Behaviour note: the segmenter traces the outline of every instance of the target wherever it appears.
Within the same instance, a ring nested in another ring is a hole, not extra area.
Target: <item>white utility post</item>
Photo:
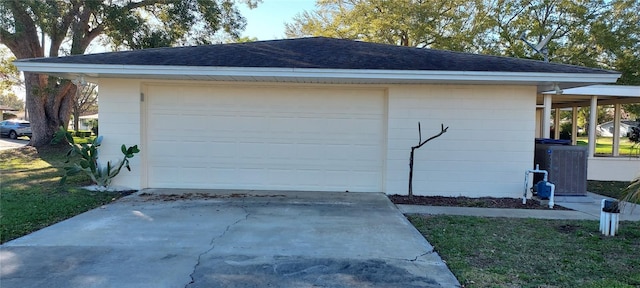
[[[598,100],[597,96],[591,96],[590,115],[589,119],[588,144],[588,158],[594,157],[596,144],[596,136],[597,108],[598,104],[597,100]]]
[[[550,123],[551,113],[552,99],[552,95],[550,94],[544,94],[543,98],[544,100],[542,128],[542,138],[550,138]]]
[[[620,105],[619,103],[614,105],[614,128],[613,139],[612,155],[615,156],[619,156],[620,133],[621,103]]]
[[[560,118],[561,120],[560,114],[560,110],[559,108],[555,108],[554,123],[554,139],[560,139]]]
[[[572,107],[572,126],[571,141],[571,145],[577,145],[577,136],[578,132],[577,125],[578,107],[574,107],[576,106]]]

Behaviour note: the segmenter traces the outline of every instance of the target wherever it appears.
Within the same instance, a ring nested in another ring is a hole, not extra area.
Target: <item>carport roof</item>
[[[14,108],[8,106],[0,105],[0,111],[18,111],[18,109],[14,109]]]
[[[640,103],[640,86],[605,85],[592,85],[590,86],[566,89],[559,94],[555,91],[549,91],[541,93],[553,95],[553,108],[586,107],[591,106],[591,96],[597,96],[598,101],[598,105],[623,104],[629,104]],[[543,105],[543,98],[540,94],[537,99],[537,105]]]
[[[587,84],[615,82],[620,73],[613,71],[524,59],[390,45],[321,37],[304,38],[185,47],[172,47],[48,58],[25,59],[14,62],[22,71],[46,73],[67,78],[78,77],[130,77],[134,75],[145,78],[239,81],[272,81],[331,83],[474,83],[481,84],[486,81],[501,82],[505,84],[521,84],[525,83],[548,86],[557,83],[563,88],[579,86]]]

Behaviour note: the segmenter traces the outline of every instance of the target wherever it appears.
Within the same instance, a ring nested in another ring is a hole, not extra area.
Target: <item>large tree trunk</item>
[[[74,131],[79,131],[79,121],[80,113],[79,109],[78,109],[74,107],[73,116]]]
[[[70,113],[73,103],[73,95],[75,92],[75,86],[68,81],[64,81],[59,84],[53,83],[48,83],[51,79],[47,76],[33,73],[25,73],[26,100],[31,123],[32,135],[29,145],[36,147],[40,147],[49,145],[57,128],[61,126],[67,127],[70,119]]]

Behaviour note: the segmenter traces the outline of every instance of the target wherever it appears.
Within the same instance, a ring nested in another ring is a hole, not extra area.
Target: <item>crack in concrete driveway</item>
[[[231,227],[241,222],[242,221],[246,221],[251,213],[248,213],[244,207],[242,207],[246,213],[244,217],[231,224],[227,226],[223,233],[219,235],[212,238],[210,242],[210,248],[198,255],[197,261],[193,268],[193,272],[188,276],[192,279],[191,280],[185,287],[186,288],[191,284],[192,284],[196,281],[195,280],[193,276],[198,267],[200,266],[202,257],[212,251],[215,247],[214,242],[218,239],[224,237],[224,235],[228,232]]]

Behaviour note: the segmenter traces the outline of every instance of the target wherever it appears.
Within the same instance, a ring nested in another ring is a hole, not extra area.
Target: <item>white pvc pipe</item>
[[[603,211],[605,204],[605,200],[607,199],[602,199],[601,202],[601,207],[600,224],[599,231],[604,234],[605,227],[605,212]]]
[[[615,236],[615,234],[619,228],[619,213],[612,213],[603,211],[605,205],[606,199],[602,199],[601,204],[600,226],[599,230],[601,231],[603,235],[608,236]]]
[[[525,172],[524,191],[523,196],[522,204],[526,204],[527,195],[527,191],[529,187],[529,170],[525,171]]]
[[[543,173],[544,175],[544,176],[543,180],[546,181],[548,180],[548,172],[545,170],[540,170],[539,168],[539,164],[536,164],[536,168],[532,170],[529,170],[530,173]]]
[[[548,206],[549,204],[549,208],[553,209],[554,205],[554,197],[555,185],[549,182],[546,182],[546,186],[551,187],[550,196]]]
[[[548,172],[545,170],[540,170],[539,168],[539,164],[536,164],[536,168],[532,170],[531,169],[526,171],[525,174],[524,192],[523,195],[523,204],[526,204],[527,194],[527,192],[529,188],[529,179],[530,174],[535,173],[543,173],[544,175],[543,181],[547,182],[548,178]],[[555,184],[552,189],[552,198],[553,196],[553,192],[555,188]],[[551,204],[553,200],[551,200],[550,202],[550,206]],[[548,183],[552,185],[554,184]]]

